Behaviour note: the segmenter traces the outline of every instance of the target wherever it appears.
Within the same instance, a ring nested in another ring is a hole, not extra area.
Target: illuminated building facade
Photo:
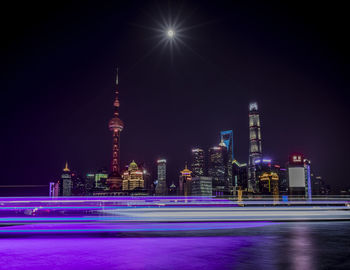
[[[96,172],[98,173],[95,173],[95,188],[100,189],[104,189],[106,188],[106,184],[108,177],[108,173],[106,169],[101,169]]]
[[[310,166],[311,162],[309,160],[305,159],[303,155],[299,153],[294,153],[289,157],[288,170],[289,194],[292,195],[304,196],[311,199],[312,195],[311,175]]]
[[[49,197],[58,197],[59,195],[59,182],[50,182],[49,185]]]
[[[234,160],[233,141],[233,130],[225,130],[227,131],[222,131],[220,132],[221,142],[223,142],[225,144],[227,151],[227,175],[229,183],[230,189],[232,189],[233,178],[232,171],[232,161]]]
[[[191,183],[191,195],[194,196],[212,196],[212,179],[211,177],[201,176],[196,176],[192,178]]]
[[[233,142],[233,132],[232,130],[228,130],[226,131],[222,131],[220,132],[221,140],[225,145],[228,151],[228,154],[231,160],[231,163],[234,159]]]
[[[265,195],[271,195],[278,196],[279,194],[279,178],[277,173],[275,172],[269,171],[271,172],[265,172],[260,175],[259,176],[259,193]]]
[[[191,188],[192,172],[187,167],[187,165],[186,164],[184,170],[180,171],[179,184],[179,195],[182,196],[187,196],[191,195]]]
[[[72,182],[73,184],[72,195],[77,196],[81,196],[86,195],[86,179],[80,175],[74,172],[72,174]]]
[[[280,193],[280,182],[282,178],[283,180],[283,175],[285,175],[285,171],[281,170],[280,166],[278,164],[274,164],[270,158],[255,159],[255,173],[258,180],[256,184],[256,193],[264,195],[271,195],[278,196]]]
[[[228,179],[227,166],[227,149],[224,143],[222,142],[217,146],[211,147],[209,150],[208,171],[208,175],[213,179],[212,181],[213,195],[217,196],[227,194],[229,185]]]
[[[270,171],[271,169],[272,163],[272,159],[268,158],[258,158],[260,159],[255,159],[254,163],[255,165],[255,169],[257,177],[259,177],[259,173],[265,172],[266,171]]]
[[[66,162],[65,167],[61,176],[61,196],[71,196],[72,194],[73,185],[72,178],[72,174],[69,168],[68,167],[68,162]]]
[[[312,191],[311,174],[311,161],[307,159],[304,159],[305,178],[305,196],[310,199],[312,198]]]
[[[166,160],[164,159],[161,159],[157,160],[157,174],[158,178],[157,178],[155,191],[156,195],[167,195],[167,191],[166,174]]]
[[[255,161],[262,158],[262,147],[261,132],[260,119],[258,109],[258,104],[255,102],[249,104],[249,149],[248,172],[248,192],[257,192],[257,178],[255,170]]]
[[[111,172],[107,180],[107,184],[111,191],[118,191],[122,190],[122,183],[123,181],[120,174],[120,134],[124,127],[124,123],[119,117],[119,107],[120,105],[118,95],[119,94],[118,89],[119,82],[118,81],[118,73],[117,71],[116,84],[116,97],[114,103],[114,114],[113,118],[109,122],[109,128],[112,132],[113,136],[112,159]]]
[[[122,175],[123,180],[123,184],[122,187],[123,191],[132,191],[136,189],[140,190],[144,189],[144,182],[142,169],[141,171],[138,167],[138,166],[135,161],[132,161],[128,167],[127,171],[125,171]]]
[[[86,176],[85,184],[86,194],[88,195],[92,195],[92,191],[95,187],[95,174],[93,173],[87,173]]]
[[[203,149],[198,148],[194,148],[193,150],[192,148],[192,158],[191,169],[194,177],[195,176],[204,176],[205,174],[205,153]]]

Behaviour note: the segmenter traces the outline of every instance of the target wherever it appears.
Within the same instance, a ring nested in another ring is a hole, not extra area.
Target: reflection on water
[[[162,232],[123,234],[118,237],[53,238],[6,238],[0,239],[0,269],[130,269],[244,269],[350,269],[350,223],[344,222],[322,222],[318,223],[283,223],[260,227],[229,229],[212,231],[172,232]]]
[[[291,229],[291,236],[289,244],[288,253],[295,255],[288,258],[291,262],[292,269],[310,269],[308,270],[318,269],[315,267],[314,256],[315,256],[314,251],[311,234],[310,231],[310,227],[304,226],[299,227],[294,225]]]

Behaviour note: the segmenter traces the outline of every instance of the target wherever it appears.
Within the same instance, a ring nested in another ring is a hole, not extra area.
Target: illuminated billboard
[[[289,187],[305,187],[305,171],[304,167],[290,167],[288,168],[289,180]]]
[[[304,156],[301,154],[295,153],[297,154],[292,154],[289,158],[289,163],[291,164],[298,165],[302,165],[304,162]]]

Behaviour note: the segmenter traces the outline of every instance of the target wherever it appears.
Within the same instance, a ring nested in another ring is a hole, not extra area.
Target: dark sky
[[[120,67],[120,115],[125,124],[121,137],[121,153],[122,165],[134,160],[148,164],[154,170],[157,157],[167,158],[169,180],[177,179],[178,172],[189,158],[191,147],[196,146],[207,148],[218,143],[220,130],[234,129],[235,158],[244,163],[248,158],[248,102],[258,101],[261,117],[264,155],[284,164],[291,152],[301,152],[311,159],[313,169],[335,189],[349,185],[348,175],[349,153],[349,63],[348,18],[347,9],[340,4],[287,1],[282,3],[261,1],[202,1],[194,2],[172,1],[127,1],[119,2],[87,1],[56,1],[37,2],[27,1],[2,8],[2,33],[1,52],[4,65],[1,74],[2,99],[1,114],[1,184],[43,184],[58,178],[67,159],[73,169],[83,173],[110,165],[111,149],[111,134],[107,126],[113,112],[116,66]],[[170,48],[162,46],[152,51],[159,40],[156,32],[147,28],[162,28],[154,21],[161,21],[162,16],[169,18],[178,14],[186,35],[171,58]]]

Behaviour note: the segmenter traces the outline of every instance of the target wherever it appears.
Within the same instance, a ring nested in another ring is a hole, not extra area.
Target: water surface
[[[266,226],[241,226],[232,229],[189,231],[161,231],[125,233],[117,233],[114,237],[103,235],[99,236],[61,236],[53,235],[10,238],[3,236],[0,240],[0,269],[77,269],[178,269],[182,270],[191,269],[308,269],[350,269],[350,222],[297,222],[295,223],[279,223]]]

